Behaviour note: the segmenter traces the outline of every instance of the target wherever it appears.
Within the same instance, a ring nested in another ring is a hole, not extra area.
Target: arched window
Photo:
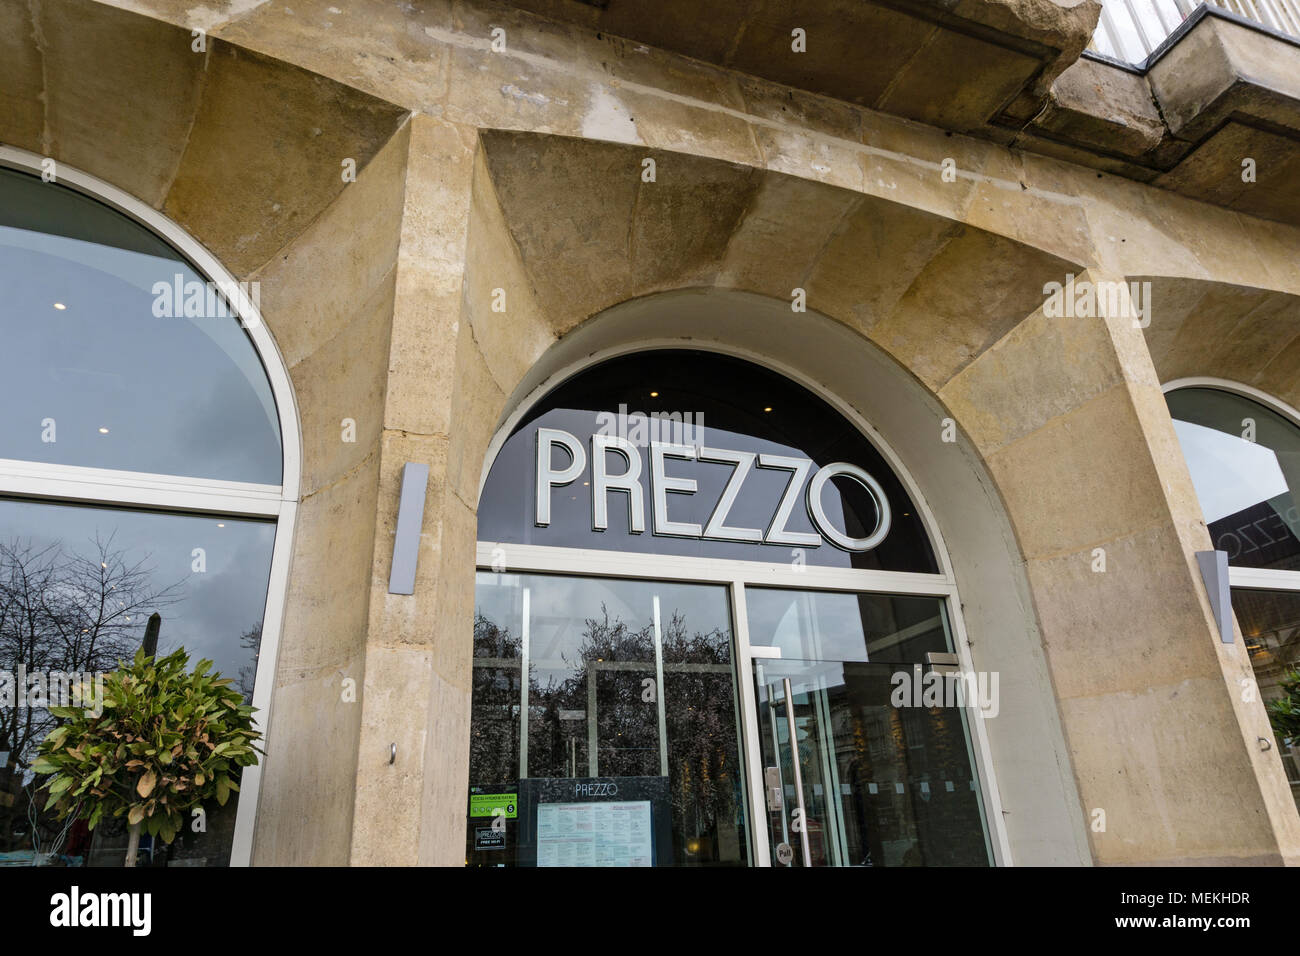
[[[946,559],[934,546],[920,504],[883,448],[815,392],[753,362],[711,351],[678,347],[611,357],[561,380],[501,429],[480,499],[466,859],[473,865],[987,865],[993,862],[987,773],[971,740],[975,706],[995,706],[996,687],[961,698],[957,689],[959,605]]]
[[[152,210],[114,188],[62,166],[51,169],[38,157],[5,148],[0,153],[0,326],[0,537],[0,682],[0,742],[0,860],[114,865],[121,864],[126,830],[103,824],[91,835],[80,822],[61,826],[45,814],[30,769],[34,749],[55,723],[45,706],[61,703],[60,674],[103,673],[150,640],[161,655],[183,645],[194,663],[206,657],[259,708],[259,722],[265,727],[297,486],[298,441],[289,382],[258,313],[256,285],[238,285],[204,249]],[[245,770],[238,802],[207,808],[206,833],[184,828],[171,846],[142,844],[144,865],[211,865],[248,862],[259,768]]]
[[[1209,379],[1181,380],[1166,386],[1166,398],[1214,547],[1227,553],[1232,587],[1232,604],[1249,653],[1259,694],[1270,710],[1292,792],[1300,806],[1300,715],[1289,719],[1274,713],[1291,700],[1300,708],[1300,580],[1300,414],[1275,399],[1241,384]]]

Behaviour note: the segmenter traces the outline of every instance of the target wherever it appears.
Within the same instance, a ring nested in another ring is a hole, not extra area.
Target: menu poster
[[[619,867],[667,865],[673,861],[670,802],[667,777],[614,777],[606,778],[526,778],[518,781],[519,838],[517,859],[520,864],[548,867]]]
[[[537,867],[563,866],[648,867],[653,865],[651,803],[647,800],[598,803],[544,803],[537,806]]]

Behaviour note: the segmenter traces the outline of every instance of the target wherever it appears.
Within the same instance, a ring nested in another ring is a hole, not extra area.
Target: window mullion
[[[212,480],[0,459],[0,495],[72,503],[121,505],[155,509],[248,516],[279,516],[284,499],[280,486]]]

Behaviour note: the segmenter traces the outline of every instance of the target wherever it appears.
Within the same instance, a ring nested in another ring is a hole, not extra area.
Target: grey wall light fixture
[[[413,594],[425,500],[430,467],[426,464],[408,462],[404,464],[388,591],[394,594]]]

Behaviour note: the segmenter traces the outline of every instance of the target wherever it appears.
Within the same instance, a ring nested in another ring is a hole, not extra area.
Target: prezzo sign
[[[550,527],[553,490],[572,484],[590,468],[591,529],[604,532],[609,526],[609,497],[615,493],[625,504],[627,530],[634,535],[647,531],[645,482],[648,477],[652,535],[813,548],[825,541],[847,552],[865,552],[879,545],[889,533],[892,518],[887,496],[877,481],[862,468],[847,462],[837,462],[818,468],[807,458],[650,440],[648,475],[641,449],[623,436],[597,433],[590,436],[590,451],[575,435],[557,428],[536,428],[535,525]],[[853,480],[866,490],[875,504],[876,525],[865,537],[853,537],[830,521],[821,498],[827,483],[836,476]],[[705,524],[673,520],[669,515],[670,495],[696,495],[698,480],[687,476],[690,461],[732,465],[731,475]],[[790,475],[778,504],[763,528],[730,526],[728,520],[754,469],[782,470]],[[801,501],[818,533],[787,529],[790,517]],[[610,472],[611,457],[619,459],[617,473]],[[567,463],[556,466],[556,458],[567,458]]]

